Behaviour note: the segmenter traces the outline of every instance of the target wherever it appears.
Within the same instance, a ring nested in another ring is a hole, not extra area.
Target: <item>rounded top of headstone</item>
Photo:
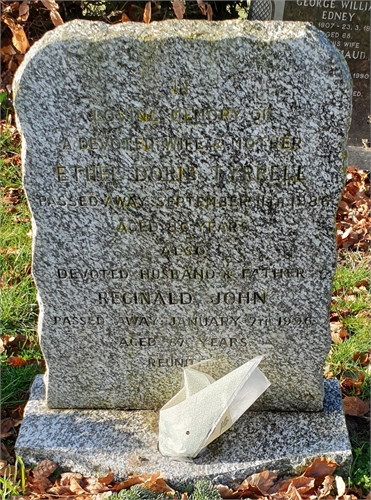
[[[344,80],[350,80],[349,70],[341,53],[327,38],[325,34],[308,22],[262,21],[252,21],[240,20],[211,21],[197,20],[167,20],[148,24],[131,22],[113,25],[85,20],[74,20],[47,32],[41,39],[34,44],[26,55],[23,63],[19,68],[14,79],[14,91],[16,92],[24,70],[28,63],[38,54],[42,53],[48,46],[63,43],[70,43],[74,53],[79,50],[77,43],[81,43],[90,45],[97,43],[112,41],[116,39],[127,40],[136,40],[145,42],[153,40],[162,40],[171,38],[192,41],[221,42],[230,39],[236,40],[240,38],[245,41],[250,40],[263,45],[269,44],[271,48],[278,48],[280,42],[289,47],[294,42],[297,50],[299,49],[299,40],[303,42],[301,49],[308,54],[311,48],[317,47],[316,51],[321,53],[321,57],[331,57],[341,69]]]

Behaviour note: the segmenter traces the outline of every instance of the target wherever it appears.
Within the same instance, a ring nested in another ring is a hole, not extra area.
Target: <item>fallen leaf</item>
[[[349,390],[354,391],[356,395],[360,394],[360,387],[361,387],[364,380],[364,374],[360,371],[356,372],[344,372],[344,377],[341,381],[340,385],[343,390]]]
[[[67,496],[71,494],[71,490],[66,486],[56,485],[56,484],[49,488],[48,487],[47,493],[60,496]]]
[[[1,456],[3,460],[5,460],[9,462],[12,458],[11,454],[8,448],[4,442],[1,442],[1,452],[0,456]]]
[[[130,487],[138,484],[142,484],[144,481],[142,477],[135,476],[131,476],[133,477],[130,477],[126,480],[118,483],[113,486],[112,491],[115,492],[121,491],[121,490],[130,488]]]
[[[345,396],[343,399],[343,405],[345,414],[348,415],[360,417],[366,415],[370,410],[370,403],[363,401],[356,396]]]
[[[129,480],[123,481],[118,483],[113,486],[111,491],[115,492],[118,491],[129,488],[134,485],[140,484],[144,484],[146,488],[154,490],[158,492],[174,494],[176,492],[171,488],[170,488],[164,480],[163,475],[159,472],[152,474],[145,474],[138,476],[132,476],[127,479]]]
[[[184,18],[185,10],[185,5],[183,1],[181,0],[175,0],[171,2],[175,14],[178,20],[182,20]]]
[[[208,3],[207,6],[207,10],[206,14],[207,18],[208,21],[212,21],[213,14],[213,10],[212,9],[211,4]]]
[[[207,12],[207,8],[206,3],[202,0],[197,0],[197,2],[198,6],[202,13],[202,14],[206,16]]]
[[[50,17],[53,23],[56,27],[64,24],[64,22],[60,15],[57,11],[53,10],[51,11],[50,12]]]
[[[290,485],[285,495],[285,499],[286,498],[289,500],[302,500],[302,498],[300,494],[294,486],[295,485],[291,484]]]
[[[222,498],[225,499],[233,498],[233,490],[228,487],[229,486],[221,485],[217,485],[216,488]]]
[[[29,7],[28,2],[29,1],[25,0],[20,4],[19,9],[19,11],[18,16],[19,16],[17,20],[24,22],[26,22],[29,16]]]
[[[1,421],[1,432],[0,436],[1,438],[5,438],[13,434],[13,423],[11,418],[7,418]]]
[[[40,494],[38,495],[43,495],[52,485],[52,483],[45,477],[40,478],[42,479],[37,479],[32,477],[28,477],[28,485],[32,490],[34,492]]]
[[[267,494],[269,490],[273,485],[277,478],[277,473],[269,471],[265,471],[253,474],[246,480],[252,485],[258,487],[263,494]]]
[[[336,486],[338,495],[338,497],[342,497],[345,493],[346,486],[344,481],[342,477],[340,476],[336,476],[335,479]]]
[[[131,21],[127,14],[123,13],[121,17],[121,22],[131,22]]]
[[[60,476],[60,484],[63,486],[69,486],[72,479],[81,480],[83,476],[81,475],[83,474],[77,473],[68,472],[66,473],[62,473]]]
[[[52,10],[58,10],[59,8],[59,7],[55,0],[41,0],[41,1],[46,8],[51,11]]]
[[[109,491],[109,490],[108,486],[100,482],[97,478],[93,477],[89,477],[91,478],[85,478],[84,481],[84,488],[87,492],[95,495]]]
[[[334,476],[330,475],[326,476],[325,477],[320,490],[318,498],[321,499],[319,498],[327,497],[330,493],[333,486],[334,480]]]
[[[7,205],[15,205],[19,203],[21,195],[23,194],[23,190],[10,188],[5,194],[3,197],[3,203]]]
[[[150,23],[151,19],[151,1],[147,1],[144,9],[143,16],[143,20],[146,24]]]
[[[162,472],[158,472],[151,475],[150,476],[144,483],[148,489],[152,489],[153,490],[160,493],[164,493],[175,494],[175,490],[174,490],[169,486],[167,484],[163,478]]]
[[[15,48],[21,53],[25,53],[29,47],[29,43],[25,33],[22,27],[18,24],[9,16],[3,15],[2,19],[7,26],[11,29],[12,33],[12,42]]]
[[[360,365],[362,366],[366,366],[370,364],[371,362],[371,349],[366,352],[362,353],[360,353],[358,352],[353,355],[353,361],[359,361]]]
[[[355,287],[359,288],[359,287],[363,286],[365,287],[369,287],[370,285],[370,281],[368,280],[361,280],[357,282],[356,282],[354,286]]]
[[[107,475],[98,479],[99,483],[106,485],[109,485],[114,479],[114,474],[113,472],[109,472]]]
[[[86,490],[83,488],[82,487],[79,482],[75,477],[71,477],[69,485],[71,492],[77,495],[81,495],[86,494]]]
[[[315,488],[321,485],[326,476],[332,475],[338,466],[338,464],[334,461],[325,457],[320,457],[315,459],[310,466],[306,469],[302,475],[308,477],[315,478]]]
[[[315,479],[312,477],[302,476],[292,478],[282,485],[278,492],[285,492],[289,490],[291,484],[294,486],[296,491],[301,495],[305,494],[309,492],[314,493],[315,487]]]
[[[7,359],[7,363],[11,366],[15,367],[20,366],[24,366],[26,363],[26,361],[19,357],[10,357]]]
[[[49,460],[43,460],[34,468],[32,472],[34,478],[40,480],[43,478],[47,478],[56,470],[57,466],[55,463]]]
[[[6,56],[12,56],[17,54],[15,53],[17,53],[12,45],[7,45],[9,46],[5,46],[1,47],[1,54],[3,57]],[[5,159],[4,162],[6,163],[10,161],[11,161],[11,157],[10,159]]]
[[[333,321],[335,322],[330,322],[331,336],[333,342],[337,344],[342,344],[343,340],[349,337],[349,333],[348,332],[344,327],[341,322],[337,322]]]
[[[8,464],[6,460],[2,459],[0,459],[0,476],[3,476],[4,471]]]

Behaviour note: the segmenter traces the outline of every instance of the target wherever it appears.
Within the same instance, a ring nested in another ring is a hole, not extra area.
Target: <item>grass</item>
[[[2,333],[5,339],[10,338],[21,339],[14,349],[8,345],[0,357],[2,372],[2,390],[1,403],[4,408],[12,408],[24,402],[28,396],[27,392],[36,374],[42,371],[40,361],[42,357],[38,343],[36,329],[38,310],[35,287],[32,279],[30,266],[31,258],[31,221],[22,187],[19,152],[20,146],[15,129],[5,128],[0,136],[0,144],[5,158],[0,162],[2,195],[4,202],[1,209],[2,226],[1,243],[1,268],[0,272],[2,293]],[[339,263],[333,283],[334,295],[331,308],[349,333],[349,337],[339,344],[332,344],[326,363],[334,377],[338,378],[341,383],[346,379],[354,379],[356,383],[343,388],[343,393],[347,395],[356,395],[367,402],[370,397],[370,367],[363,365],[357,353],[364,354],[370,349],[370,333],[371,329],[370,308],[370,294],[365,286],[355,286],[361,282],[370,279],[370,258],[363,253],[349,251],[339,254]],[[354,416],[350,430],[354,459],[349,480],[349,485],[361,488],[366,493],[370,487],[369,460],[370,456],[369,433],[361,421]],[[2,488],[8,496],[16,494],[12,489],[10,476],[1,478]],[[10,366],[9,361],[12,356],[23,360],[25,366]],[[22,487],[18,480],[12,483],[18,492]],[[131,492],[135,495],[139,492]]]
[[[1,359],[2,372],[1,393],[0,401],[2,408],[6,406],[11,408],[22,404],[26,402],[29,388],[31,383],[37,374],[41,373],[42,369],[39,364],[33,363],[23,366],[14,367],[7,364],[5,356],[2,354]]]
[[[364,366],[361,364],[362,358],[357,354],[366,354],[370,348],[371,334],[371,296],[368,287],[364,286],[370,279],[370,256],[355,252],[348,252],[341,255],[333,283],[333,290],[337,292],[332,301],[331,311],[337,314],[340,321],[348,332],[349,336],[344,342],[337,344],[333,343],[327,360],[327,365],[335,376],[341,381],[348,377],[358,380],[363,379],[361,385],[350,386],[346,393],[350,395],[356,395],[367,402],[370,398],[370,391],[371,373],[369,364]]]
[[[24,463],[20,457],[17,457],[15,461],[14,469],[10,466],[6,467],[2,477],[0,477],[1,493],[1,499],[6,500],[15,496],[19,495],[19,493],[25,496],[26,475]]]

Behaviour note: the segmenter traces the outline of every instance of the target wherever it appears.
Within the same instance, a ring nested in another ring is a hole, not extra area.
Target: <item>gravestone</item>
[[[303,21],[310,22],[325,33],[331,43],[341,51],[347,61],[353,81],[353,104],[352,121],[349,133],[348,147],[349,155],[349,164],[368,170],[371,162],[370,97],[370,28],[371,0],[252,0],[249,16],[253,19],[272,19],[290,21]]]
[[[337,385],[325,388],[321,371],[330,346],[329,317],[331,281],[336,262],[334,217],[345,177],[347,132],[350,122],[351,80],[344,59],[320,31],[304,23],[230,21],[221,23],[169,21],[147,25],[128,23],[109,27],[102,23],[75,21],[49,32],[29,51],[14,83],[15,105],[23,140],[24,183],[34,222],[33,271],[40,302],[39,335],[47,366],[44,399],[41,381],[36,382],[17,445],[20,453],[31,461],[44,454],[68,465],[86,466],[83,436],[105,433],[109,450],[114,442],[129,451],[125,466],[111,465],[117,473],[150,466],[139,461],[151,449],[150,467],[167,468],[158,456],[154,427],[156,411],[181,388],[183,367],[209,359],[208,373],[217,378],[257,355],[265,355],[261,368],[272,384],[251,410],[264,429],[279,424],[279,412],[287,411],[301,424],[293,427],[287,419],[280,422],[287,433],[294,432],[296,448],[282,458],[282,445],[277,444],[267,463],[291,465],[316,454],[336,455],[345,464],[350,456]],[[308,451],[306,433],[314,424],[321,417],[319,447]],[[233,452],[240,460],[238,472],[252,470],[262,459],[247,460],[245,447]],[[246,418],[239,441],[244,443],[257,433]],[[219,467],[210,468],[210,455],[200,461],[214,477]],[[93,458],[107,467],[108,460],[94,450]],[[184,464],[168,473],[174,477],[184,475]],[[334,415],[342,431],[334,438]],[[66,439],[73,451],[66,457]],[[149,439],[144,451],[137,451]]]

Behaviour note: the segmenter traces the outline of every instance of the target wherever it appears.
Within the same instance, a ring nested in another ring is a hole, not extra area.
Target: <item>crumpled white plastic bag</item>
[[[216,381],[209,375],[196,369],[202,362],[183,369],[184,387],[166,404],[161,408],[159,416],[159,450],[162,455],[177,458],[194,458],[209,444],[231,427],[270,385],[269,379],[257,368],[264,356],[258,356],[239,367]]]

